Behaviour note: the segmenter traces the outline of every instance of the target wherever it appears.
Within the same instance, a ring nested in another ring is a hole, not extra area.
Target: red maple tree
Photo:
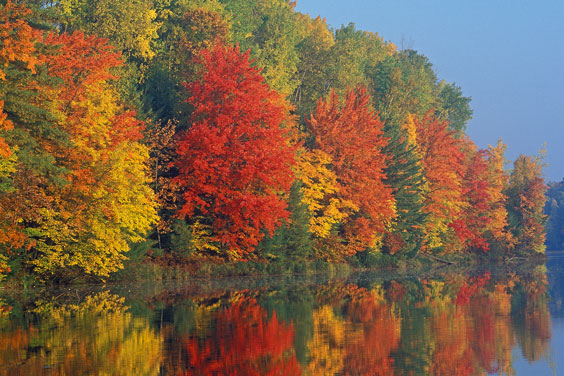
[[[254,67],[249,59],[249,51],[241,53],[238,46],[234,48],[217,43],[215,47],[202,51],[197,61],[202,65],[201,79],[184,85],[192,95],[188,101],[194,108],[191,118],[191,128],[180,137],[177,150],[178,159],[176,163],[180,175],[175,179],[184,190],[183,195],[184,203],[179,212],[180,217],[192,216],[196,214],[211,217],[216,241],[229,248],[231,256],[240,257],[252,251],[263,236],[261,228],[271,233],[280,225],[281,219],[288,217],[287,203],[280,194],[288,191],[294,179],[291,168],[294,163],[294,148],[290,146],[281,127],[285,119],[283,100],[277,93],[269,89],[258,69]]]

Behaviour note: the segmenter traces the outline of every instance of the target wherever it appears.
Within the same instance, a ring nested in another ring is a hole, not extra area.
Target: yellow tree
[[[336,175],[330,168],[332,161],[331,156],[320,150],[309,151],[303,148],[298,155],[299,160],[296,174],[302,184],[303,201],[307,206],[312,216],[310,220],[310,232],[320,238],[327,238],[330,234],[332,229],[344,219],[348,217],[349,213],[357,211],[358,207],[349,200],[344,199],[338,195],[340,190],[338,184]]]
[[[50,186],[48,195],[54,204],[40,209],[41,220],[38,227],[32,230],[38,257],[31,262],[36,271],[45,276],[79,273],[105,276],[121,267],[130,243],[141,241],[156,219],[154,196],[148,185],[149,181],[147,167],[148,149],[139,142],[142,136],[143,124],[135,118],[134,112],[128,111],[120,101],[116,91],[108,84],[112,76],[110,69],[120,65],[119,57],[104,40],[93,37],[86,37],[80,33],[47,36],[46,43],[57,48],[48,61],[50,74],[62,81],[61,85],[53,89],[57,99],[53,111],[56,115],[59,130],[67,133],[72,147],[59,147],[51,151],[60,165],[67,170],[64,184]]]
[[[485,231],[491,239],[493,245],[505,250],[513,249],[514,243],[514,238],[509,229],[507,207],[506,209],[507,195],[503,192],[510,178],[505,171],[504,167],[505,161],[504,154],[506,147],[500,139],[495,147],[490,145],[487,151],[488,168],[487,173],[488,187],[488,193],[490,198],[488,215],[490,220],[486,226]]]

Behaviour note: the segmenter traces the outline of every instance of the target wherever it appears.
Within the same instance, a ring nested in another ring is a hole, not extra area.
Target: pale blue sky
[[[430,59],[439,78],[456,84],[461,87],[465,96],[471,96],[474,119],[468,124],[467,133],[481,147],[496,143],[500,136],[508,146],[506,157],[512,160],[522,153],[535,155],[546,141],[548,156],[545,174],[548,181],[561,180],[564,176],[564,0],[472,0],[298,0],[297,11],[325,17],[334,29],[353,21],[359,29],[377,32],[385,39],[416,50]]]

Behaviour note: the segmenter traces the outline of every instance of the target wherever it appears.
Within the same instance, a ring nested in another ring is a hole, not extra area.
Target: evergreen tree
[[[408,257],[412,257],[416,255],[422,244],[424,237],[422,225],[425,221],[428,215],[423,212],[423,195],[422,186],[424,182],[424,177],[420,159],[417,154],[417,145],[410,145],[403,129],[390,121],[384,124],[384,136],[390,139],[383,151],[389,156],[390,161],[384,171],[386,175],[385,183],[393,189],[396,206],[396,218],[391,229],[386,235],[384,241],[384,251],[390,253],[400,252]]]

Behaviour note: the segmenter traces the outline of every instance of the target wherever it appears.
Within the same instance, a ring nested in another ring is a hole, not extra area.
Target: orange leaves
[[[460,216],[467,229],[467,234],[462,234],[457,231],[458,236],[462,242],[467,242],[469,246],[486,252],[490,249],[490,245],[484,235],[485,231],[491,222],[492,218],[489,214],[493,204],[490,195],[490,182],[488,178],[488,165],[486,157],[487,152],[484,150],[477,150],[473,143],[467,138],[465,145],[466,149],[465,153],[466,157],[463,179],[463,185],[464,189],[463,194],[467,204]]]
[[[463,153],[460,149],[461,141],[455,137],[455,133],[448,130],[448,123],[435,119],[430,111],[422,118],[410,117],[409,137],[414,145],[413,137],[415,133],[417,147],[421,157],[421,161],[425,177],[425,182],[423,190],[424,196],[424,204],[423,211],[430,215],[425,225],[426,235],[426,247],[431,249],[441,247],[452,237],[451,229],[449,225],[459,214],[464,207],[462,196]]]
[[[185,202],[178,214],[190,217],[199,212],[212,217],[217,240],[229,248],[231,257],[239,258],[252,251],[262,238],[261,228],[271,233],[279,226],[281,219],[288,217],[287,205],[280,193],[287,192],[293,180],[291,167],[294,163],[293,148],[289,147],[283,131],[280,127],[285,117],[279,96],[268,88],[256,68],[252,67],[249,58],[249,52],[241,53],[238,48],[227,47],[220,44],[211,49],[203,51],[199,60],[203,66],[202,79],[186,85],[192,94],[189,101],[194,107],[191,128],[179,139],[177,152],[179,175],[176,180],[184,189],[183,198]]]
[[[19,61],[25,64],[30,71],[35,72],[35,67],[41,60],[36,53],[35,44],[40,34],[40,31],[31,27],[25,19],[32,12],[24,6],[17,5],[8,0],[0,11],[0,65],[5,67],[12,62]],[[5,74],[0,67],[0,80],[5,80]]]
[[[4,131],[12,129],[13,125],[10,120],[7,119],[7,114],[3,113],[4,101],[0,100],[0,131]],[[5,158],[9,158],[12,154],[11,148],[6,142],[4,138],[0,137],[0,157]]]
[[[92,89],[108,80],[118,78],[111,74],[111,69],[122,65],[121,56],[113,47],[109,45],[107,40],[93,36],[87,36],[80,32],[75,32],[71,34],[57,34],[51,33],[44,39],[47,45],[57,46],[55,54],[49,57],[49,71],[51,75],[60,78],[64,81],[63,89],[59,96],[64,101],[75,101],[84,100],[86,91]]]
[[[25,257],[24,261],[43,277],[76,272],[104,275],[119,268],[130,243],[138,242],[155,221],[154,205],[146,176],[145,161],[148,157],[146,148],[137,142],[142,138],[143,125],[132,111],[126,111],[121,100],[109,83],[114,77],[111,71],[122,63],[117,52],[103,39],[86,36],[82,33],[42,35],[43,31],[31,27],[26,21],[30,11],[9,3],[0,10],[0,61],[5,67],[2,75],[7,89],[2,91],[0,106],[0,129],[10,143],[0,140],[0,175],[2,186],[0,204],[3,219],[0,225],[0,241],[12,252],[21,252]],[[4,103],[9,107],[9,111],[3,112]],[[33,70],[41,62],[42,70]]]
[[[508,227],[508,213],[506,207],[507,197],[504,190],[509,178],[504,169],[504,154],[506,146],[500,140],[495,147],[489,146],[487,153],[488,166],[487,179],[489,184],[488,191],[490,198],[490,202],[488,214],[490,221],[485,230],[490,234],[491,238],[505,249],[510,250],[514,245],[514,239]]]
[[[546,235],[544,227],[546,221],[546,217],[543,212],[544,208],[546,186],[542,177],[542,166],[540,158],[533,158],[522,155],[515,162],[506,191],[508,198],[508,209],[510,217],[511,229],[516,238],[517,244],[522,249],[539,253],[544,252],[545,248],[544,244]]]
[[[460,149],[461,141],[455,138],[455,133],[448,130],[448,123],[435,118],[429,111],[423,118],[416,120],[417,134],[417,141],[423,157],[422,162],[425,172],[426,179],[429,186],[425,209],[429,213],[444,218],[453,218],[461,206],[460,198],[462,188],[460,178],[463,172],[463,155]]]
[[[359,216],[349,217],[345,223],[345,231],[353,241],[358,240],[359,244],[354,246],[358,250],[374,245],[375,235],[383,232],[395,215],[391,188],[382,183],[385,177],[383,170],[387,162],[387,157],[381,152],[387,141],[383,136],[382,123],[370,107],[369,96],[363,86],[347,93],[344,103],[341,107],[336,93],[332,92],[327,101],[320,100],[316,109],[307,124],[315,137],[316,147],[332,157],[332,170],[336,173],[340,197],[352,203],[359,208]]]

